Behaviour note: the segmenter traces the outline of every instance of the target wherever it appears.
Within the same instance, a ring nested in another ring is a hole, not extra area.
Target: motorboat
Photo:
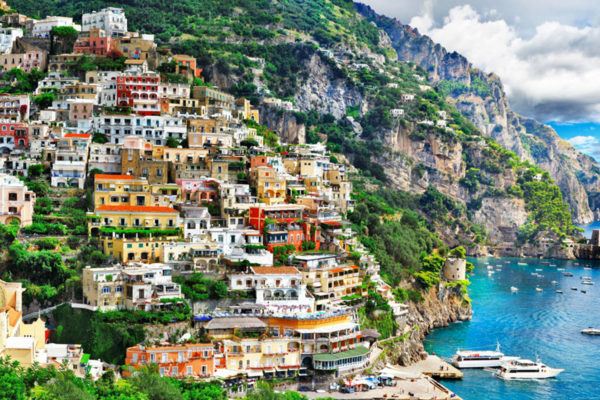
[[[538,268],[534,269],[539,272],[543,271],[543,269]]]
[[[561,290],[556,290],[556,293],[561,294],[563,294],[563,291]]]
[[[579,289],[576,287],[571,287],[571,290],[577,291]]]
[[[581,276],[580,278],[581,280],[590,281],[592,278],[588,276]]]
[[[517,293],[519,290],[517,287],[511,286],[511,288],[510,288],[512,293]]]
[[[542,288],[536,287],[536,291],[538,292],[542,292],[544,290]]]
[[[572,277],[574,276],[573,273],[569,272],[563,272],[563,276],[568,277]]]
[[[550,282],[555,285],[559,283],[558,282],[554,280]]]
[[[584,329],[580,332],[583,334],[595,336],[600,335],[600,329],[589,327],[591,328]]]
[[[587,280],[585,280],[581,282],[581,284],[586,285],[594,285],[595,283],[595,282]]]
[[[509,362],[503,364],[500,369],[496,372],[496,376],[501,379],[508,380],[518,380],[541,379],[553,378],[559,375],[564,369],[551,368],[540,362],[539,360],[535,362],[530,360],[521,359]]]
[[[580,290],[581,293],[585,294],[588,292],[585,290]]]
[[[505,356],[500,350],[500,345],[498,344],[495,351],[467,351],[469,350],[462,351],[458,350],[451,360],[451,362],[455,367],[463,369],[468,368],[497,368],[501,366],[505,363],[518,360],[520,357],[515,357]]]
[[[584,270],[590,270],[593,268],[589,267],[584,267]]]
[[[522,262],[518,262],[517,265],[525,266],[529,264]]]
[[[565,271],[565,268],[557,268],[557,271]]]

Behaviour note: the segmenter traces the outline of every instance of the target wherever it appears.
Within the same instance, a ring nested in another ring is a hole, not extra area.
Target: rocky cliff
[[[291,112],[272,105],[263,103],[259,109],[260,111],[260,122],[273,131],[277,132],[282,142],[293,144],[305,144],[306,129],[304,123],[299,123],[295,115]]]
[[[474,81],[483,82],[489,89],[478,93],[468,90],[449,95],[449,100],[485,134],[491,136],[507,149],[549,171],[551,176],[560,187],[564,197],[571,207],[574,221],[578,223],[586,223],[594,220],[594,210],[590,208],[589,197],[600,191],[600,166],[591,158],[581,153],[568,143],[561,139],[553,129],[536,121],[516,114],[511,109],[499,78],[493,74],[486,74],[476,70],[465,57],[455,52],[450,52],[413,28],[394,19],[378,15],[368,5],[356,4],[357,11],[370,20],[374,22],[388,34],[400,60],[413,62],[424,68],[429,74],[429,78],[433,84],[445,81],[455,82],[471,88]]]
[[[472,313],[470,302],[461,292],[460,287],[447,287],[443,282],[436,287],[430,288],[428,292],[423,292],[424,300],[418,303],[409,303],[409,313],[400,320],[400,329],[404,331],[406,339],[393,347],[389,353],[387,362],[397,363],[401,365],[407,365],[426,358],[427,354],[424,349],[422,339],[433,329],[447,326],[452,323],[471,319]]]

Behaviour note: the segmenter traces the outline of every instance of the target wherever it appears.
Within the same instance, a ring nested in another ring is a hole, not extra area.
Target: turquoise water
[[[426,339],[425,346],[427,350],[445,358],[451,357],[458,348],[478,350],[495,349],[496,341],[500,342],[502,351],[507,355],[535,359],[536,355],[550,367],[566,369],[557,379],[533,381],[505,382],[482,370],[466,370],[462,381],[443,381],[445,385],[466,400],[515,400],[600,399],[600,336],[581,335],[580,330],[591,326],[600,327],[600,262],[579,262],[581,266],[576,266],[575,262],[548,260],[555,268],[541,262],[547,260],[482,258],[470,260],[476,265],[469,292],[473,305],[474,314],[471,321],[454,324],[449,327],[434,330]],[[502,270],[489,277],[485,263],[502,266]],[[581,276],[591,276],[596,285],[581,285]],[[575,276],[566,277],[557,268],[564,268]],[[519,294],[511,294],[510,286],[519,287]],[[541,278],[530,275],[541,267]],[[586,290],[586,294],[571,290],[571,286]],[[583,265],[591,265],[593,270],[585,270]],[[543,289],[542,293],[535,291],[536,285]],[[518,265],[517,262],[528,262],[527,266]],[[564,294],[554,293],[558,289],[562,290]],[[551,284],[553,280],[559,281],[557,285]]]

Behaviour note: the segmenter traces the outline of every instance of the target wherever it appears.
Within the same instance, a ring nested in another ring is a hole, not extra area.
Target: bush
[[[33,242],[40,250],[53,250],[59,245],[60,241],[56,238],[48,237],[49,238],[45,238],[37,240]]]

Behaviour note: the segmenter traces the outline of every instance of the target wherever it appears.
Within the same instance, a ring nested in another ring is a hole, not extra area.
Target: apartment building
[[[98,28],[80,33],[77,40],[74,45],[73,53],[84,54],[88,54],[98,56],[106,56],[112,48],[112,38],[102,29],[96,29]]]
[[[12,49],[13,44],[16,40],[18,38],[23,36],[23,30],[20,28],[0,28],[0,53],[9,53]]]
[[[220,264],[220,256],[222,252],[222,248],[218,244],[211,241],[192,238],[190,242],[171,241],[163,245],[160,250],[160,258],[161,262],[169,264],[175,269],[182,272],[191,272],[195,271],[204,272],[218,272]]]
[[[55,16],[47,16],[46,18],[39,20],[35,20],[33,27],[31,31],[31,36],[38,38],[49,38],[51,30],[55,27],[71,27],[78,31],[81,31],[81,26],[77,24],[73,23],[73,17]]]
[[[3,224],[8,224],[13,221],[18,221],[22,227],[32,223],[33,210],[36,199],[35,193],[29,190],[21,180],[14,176],[1,173],[0,176],[0,222]]]
[[[270,167],[262,166],[260,167],[252,168],[250,172],[250,181],[252,186],[255,187],[258,199],[264,203],[273,205],[278,204],[284,204],[286,197],[286,177],[280,174],[274,169]]]
[[[159,115],[160,113],[158,98],[159,90],[160,76],[150,73],[144,74],[128,74],[117,77],[117,102],[119,106],[128,106],[132,108],[137,115]]]
[[[22,95],[0,94],[0,118],[5,120],[8,119],[17,121],[29,119],[30,113],[30,99],[29,95]]]
[[[124,141],[122,151],[121,174],[126,175],[132,175],[136,177],[146,178],[150,184],[166,184],[168,181],[168,172],[169,166],[168,162],[163,160],[162,156],[158,156],[162,149],[158,149],[158,153],[155,153],[152,143],[146,142],[141,138],[137,137],[126,137]]]
[[[193,377],[196,378],[206,378],[214,376],[215,369],[214,360],[214,349],[212,343],[186,343],[177,345],[171,344],[158,345],[150,346],[138,345],[127,349],[125,363],[130,369],[124,372],[124,376],[130,376],[132,372],[131,368],[138,370],[143,366],[152,364],[156,364],[159,372],[161,376],[179,378]]]
[[[94,129],[105,134],[112,144],[123,144],[126,138],[133,136],[152,143],[157,146],[165,145],[169,136],[182,141],[186,136],[186,126],[182,118],[173,116],[165,115],[144,116],[121,114],[104,114],[93,118],[93,123]]]
[[[122,8],[108,7],[98,11],[93,11],[90,13],[84,13],[82,16],[82,21],[81,28],[83,32],[88,32],[96,29],[100,29],[104,31],[108,37],[112,38],[123,37],[127,31],[127,19],[124,11]]]
[[[66,133],[64,137],[58,140],[55,157],[55,161],[52,165],[51,178],[51,185],[58,187],[76,187],[80,189],[84,188],[87,170],[86,169],[89,150],[89,145],[91,141],[91,134]]]
[[[88,171],[92,171],[94,168],[109,174],[119,174],[121,171],[121,154],[122,146],[117,144],[107,143],[103,144],[97,143],[91,143],[90,148],[88,164]]]
[[[23,148],[29,145],[28,125],[25,123],[19,122],[9,119],[0,120],[0,152],[5,153],[11,152],[15,147],[19,148]]]
[[[182,297],[180,285],[171,281],[171,267],[163,264],[153,264],[130,266],[117,266],[98,268],[86,267],[82,273],[83,302],[102,311],[122,309],[146,311],[163,308],[165,303],[161,302],[161,299],[177,299]]]

